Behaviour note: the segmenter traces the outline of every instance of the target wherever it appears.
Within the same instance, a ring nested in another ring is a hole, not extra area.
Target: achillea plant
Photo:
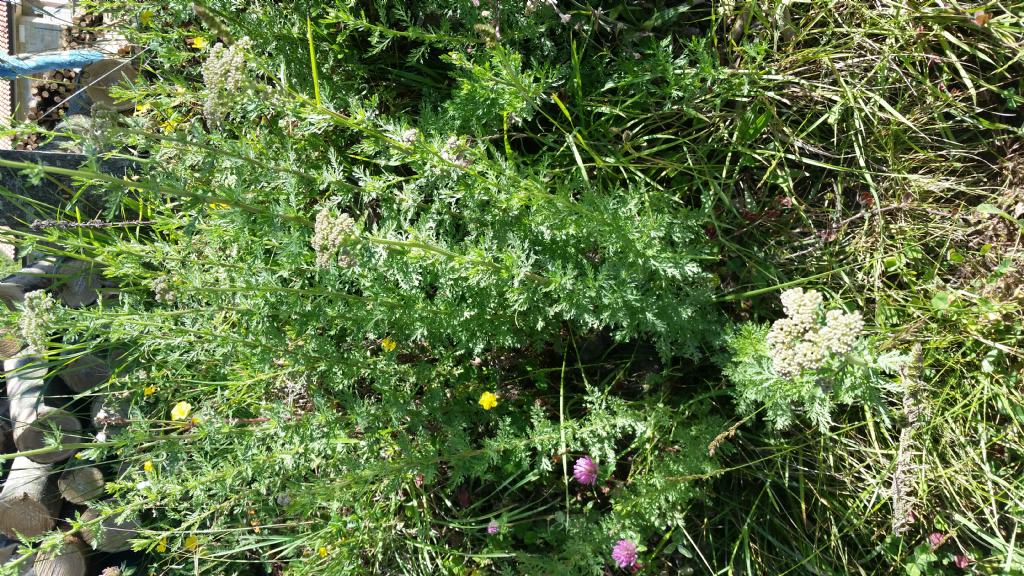
[[[984,130],[1012,114],[973,120],[1020,77],[1017,54],[1003,58],[991,43],[977,53],[1001,63],[1000,79],[958,86],[984,60],[962,52],[959,37],[1019,44],[1008,15],[977,25],[952,8],[792,4],[789,32],[771,30],[774,17],[748,2],[709,19],[708,4],[563,2],[510,0],[312,1],[293,11],[260,2],[151,3],[105,3],[112,11],[160,13],[128,34],[144,45],[147,73],[127,95],[146,112],[119,120],[140,163],[138,179],[106,181],[103,209],[140,225],[97,229],[61,225],[39,232],[63,252],[89,252],[120,284],[118,298],[93,309],[59,310],[55,333],[130,351],[131,363],[105,385],[129,405],[83,454],[96,462],[120,461],[102,513],[142,518],[141,543],[155,572],[232,574],[263,561],[262,571],[294,575],[426,573],[575,574],[707,572],[738,565],[759,573],[879,571],[877,531],[858,552],[842,538],[826,539],[839,561],[828,563],[804,480],[776,477],[816,460],[810,452],[735,449],[729,440],[755,413],[779,428],[807,421],[826,429],[843,403],[868,403],[887,382],[894,358],[878,355],[880,331],[811,290],[784,294],[785,317],[772,325],[744,324],[731,333],[722,363],[738,405],[721,401],[721,375],[703,359],[718,351],[726,322],[714,304],[719,291],[794,275],[759,261],[792,240],[782,236],[735,256],[748,240],[784,227],[807,196],[832,199],[845,210],[856,193],[960,180],[961,162],[993,155],[949,149],[950,135]],[[836,519],[834,534],[850,534],[850,510],[820,488],[812,487]],[[942,70],[946,85],[938,107],[920,103],[930,72]],[[842,214],[831,223],[874,225],[880,214],[905,216],[900,210]],[[889,8],[908,41],[885,37],[877,16]],[[729,221],[734,196],[752,209],[741,228]],[[913,168],[922,159],[939,171],[934,179]],[[229,46],[183,42],[217,35]],[[915,257],[901,248],[891,273]],[[914,53],[940,43],[941,57]],[[734,274],[744,261],[757,275]],[[872,25],[855,29],[861,11]]]
[[[204,116],[210,124],[217,125],[231,110],[231,106],[242,96],[242,92],[249,78],[249,73],[246,63],[246,53],[251,49],[252,43],[247,36],[228,46],[218,42],[211,48],[202,68],[203,79],[206,89],[206,97],[203,109]]]
[[[354,236],[355,224],[350,215],[342,213],[336,216],[327,208],[322,208],[316,215],[313,237],[311,243],[316,256],[316,262],[319,267],[326,268],[336,264],[342,263],[345,257],[341,247],[346,241]]]
[[[835,309],[829,310],[821,317],[822,295],[814,290],[804,291],[799,287],[782,292],[781,299],[787,317],[774,322],[766,338],[775,371],[782,376],[792,377],[809,370],[816,370],[831,362],[842,361],[843,357],[851,351],[861,334],[864,324],[859,312],[848,313]]]
[[[776,428],[790,427],[801,414],[822,429],[830,425],[832,411],[836,405],[873,401],[904,359],[897,353],[879,354],[872,350],[870,341],[863,336],[864,322],[859,312],[847,312],[837,308],[825,309],[822,296],[818,291],[795,288],[783,292],[781,299],[786,316],[776,321],[769,327],[752,323],[741,324],[727,340],[730,354],[725,363],[725,372],[735,385],[734,394],[743,414],[763,410],[766,419]]]
[[[45,290],[37,290],[25,294],[19,321],[20,332],[28,347],[41,353],[45,353],[49,345],[50,336],[55,330],[58,325],[56,315],[60,307],[56,300]]]

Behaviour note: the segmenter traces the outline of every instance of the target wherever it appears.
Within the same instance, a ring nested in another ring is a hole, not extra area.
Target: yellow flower
[[[226,204],[220,203],[211,203],[210,202],[209,207],[216,210],[221,210],[229,208],[230,206]]]
[[[185,539],[184,543],[184,547],[188,550],[195,550],[198,546],[199,542],[197,536],[191,535]]]
[[[381,342],[381,346],[384,351],[389,353],[394,351],[397,347],[397,343],[389,337],[385,337]]]
[[[161,538],[158,543],[156,550],[159,553],[163,553],[167,551],[166,538]]]
[[[177,119],[171,118],[161,123],[161,128],[163,132],[168,133],[173,132],[180,123]]]
[[[326,557],[328,553],[328,551],[326,547],[320,547],[318,551],[318,555],[322,558]]]
[[[145,396],[151,396],[155,393],[157,389],[155,385],[150,385],[145,387],[143,391]]]
[[[135,115],[138,116],[143,115],[151,110],[152,106],[148,103],[143,103],[143,104],[136,106]]]
[[[179,421],[186,420],[191,412],[192,406],[188,402],[180,401],[171,409],[171,416],[172,420]]]
[[[154,14],[152,10],[146,9],[140,13],[139,18],[140,23],[144,26],[148,26],[151,24]]]
[[[148,460],[144,462],[143,466],[143,470],[146,472],[151,472],[155,469],[154,468],[152,461]]]
[[[198,425],[201,423],[201,419],[197,416],[193,416],[191,419],[191,424],[194,425]]]
[[[480,398],[478,402],[484,410],[488,410],[492,409],[498,405],[498,398],[493,392],[486,391],[482,393]]]
[[[202,37],[193,37],[190,42],[193,48],[201,50],[206,47],[208,43],[206,39]]]

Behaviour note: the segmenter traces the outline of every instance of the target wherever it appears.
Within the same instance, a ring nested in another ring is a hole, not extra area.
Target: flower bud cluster
[[[203,65],[203,78],[208,92],[204,107],[204,117],[212,124],[217,124],[229,111],[233,101],[243,88],[247,72],[245,55],[252,45],[249,37],[243,37],[228,48],[220,42],[213,46],[207,59]]]
[[[22,306],[22,312],[19,318],[19,328],[22,336],[29,348],[41,352],[45,351],[48,346],[49,336],[52,327],[57,306],[56,302],[45,290],[26,292]]]
[[[155,301],[168,304],[174,303],[177,299],[177,295],[173,290],[171,284],[171,279],[167,276],[162,276],[153,280],[151,287],[154,293]]]
[[[822,314],[823,297],[819,292],[812,290],[804,291],[800,287],[784,291],[781,298],[787,317],[774,322],[767,336],[767,344],[771,354],[775,371],[784,376],[795,376],[806,370],[820,369],[833,356],[847,354],[851,352],[864,327],[864,322],[859,312],[847,313],[840,310],[829,310]]]
[[[835,354],[846,354],[852,351],[857,339],[864,327],[864,321],[859,312],[847,313],[840,310],[829,310],[825,317],[825,325],[819,329],[817,337],[820,346]]]
[[[814,290],[805,291],[800,288],[793,288],[782,293],[780,298],[786,315],[794,322],[803,327],[809,327],[816,322],[823,300],[822,294]]]
[[[348,214],[344,213],[334,216],[329,209],[323,208],[316,216],[314,228],[314,233],[311,244],[316,254],[316,262],[318,267],[325,268],[329,267],[336,262],[345,265],[345,254],[340,250],[341,246],[355,234],[355,222]]]

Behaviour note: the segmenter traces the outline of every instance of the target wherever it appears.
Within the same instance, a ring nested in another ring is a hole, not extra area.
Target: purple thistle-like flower
[[[619,568],[630,568],[636,565],[637,561],[637,545],[631,541],[623,539],[617,542],[613,548],[612,553],[612,557]]]
[[[576,461],[573,470],[573,476],[576,481],[585,485],[592,485],[596,483],[598,474],[598,465],[588,456],[583,456]]]
[[[488,525],[486,530],[489,535],[497,534],[500,530],[500,526],[497,521],[491,520]]]

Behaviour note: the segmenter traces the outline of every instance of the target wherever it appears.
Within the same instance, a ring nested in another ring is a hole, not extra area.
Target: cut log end
[[[111,371],[108,365],[100,359],[90,354],[80,356],[69,363],[60,373],[60,377],[74,392],[79,393],[85,392],[107,381],[111,375]]]
[[[130,519],[122,522],[116,521],[115,517],[108,517],[98,525],[94,524],[82,527],[80,533],[85,541],[97,550],[111,553],[124,552],[131,548],[130,540],[138,536],[138,522]],[[90,507],[81,517],[83,521],[93,521],[100,517],[99,513]]]
[[[13,357],[25,347],[21,340],[20,336],[15,330],[4,328],[0,328],[0,359],[6,360]]]
[[[35,557],[34,553],[25,558],[17,554],[19,547],[17,544],[10,544],[0,549],[0,565],[5,565],[9,563],[18,562],[17,576],[33,576],[34,572],[32,570]]]
[[[84,576],[86,572],[86,548],[78,538],[69,537],[65,541],[64,546],[56,552],[48,554],[39,553],[33,564],[33,569],[36,576]]]
[[[28,498],[6,500],[0,503],[0,531],[5,532],[8,536],[13,538],[22,535],[29,537],[41,535],[53,527],[54,521],[49,508],[43,504]]]
[[[44,359],[27,352],[4,361],[4,367],[10,404],[10,413],[13,424],[13,434],[15,446],[21,452],[45,449],[47,436],[53,428],[59,431],[59,441],[61,445],[81,442],[81,425],[75,416],[59,408],[43,404],[44,397],[44,379],[47,373],[47,367]],[[74,448],[44,452],[31,457],[34,461],[45,463],[59,461],[70,457],[74,452]]]
[[[64,470],[58,480],[58,487],[63,499],[76,504],[82,504],[97,498],[103,494],[105,483],[102,471],[93,466],[83,466]]]
[[[24,457],[19,457],[14,460],[11,471],[0,495],[0,532],[9,537],[16,538],[20,535],[34,537],[44,533],[53,527],[59,501],[53,491],[53,485],[49,478],[52,466],[48,464],[41,464]]]
[[[72,308],[78,308],[87,306],[97,301],[101,284],[100,278],[91,264],[78,260],[70,260],[62,264],[58,270],[58,274],[63,276],[63,284],[60,290],[60,296],[65,305]]]
[[[31,387],[36,385],[35,381],[41,380],[47,376],[47,368],[45,362],[38,356],[27,352],[4,361],[3,365],[8,387],[8,395],[12,397],[18,394],[12,391],[12,387]]]
[[[42,449],[47,447],[47,437],[55,427],[60,431],[60,445],[79,443],[84,440],[80,433],[81,425],[74,415],[61,409],[48,406],[40,406],[35,419],[30,422],[17,422],[14,429],[14,438],[15,446],[22,452]],[[29,456],[32,460],[42,463],[52,463],[69,459],[75,452],[76,448],[68,448]]]

